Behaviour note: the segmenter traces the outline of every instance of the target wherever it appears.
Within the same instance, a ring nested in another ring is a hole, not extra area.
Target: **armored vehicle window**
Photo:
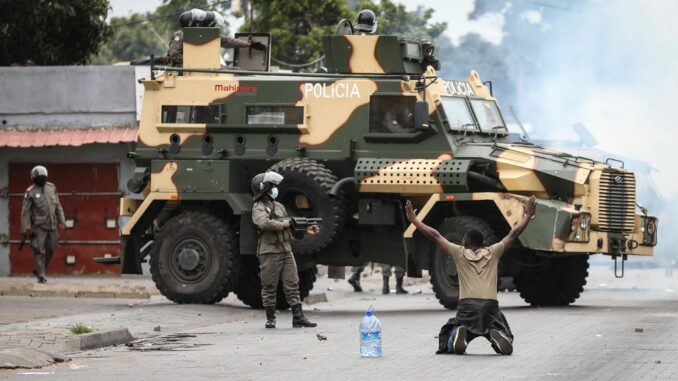
[[[465,129],[463,128],[478,129],[473,119],[465,98],[443,96],[441,98],[443,105],[445,114],[447,118],[450,128],[455,129]]]
[[[498,130],[501,132],[506,132],[507,130],[504,123],[498,108],[494,101],[473,99],[471,103],[477,119],[480,125],[481,130],[487,132],[494,132]]]
[[[167,106],[162,106],[162,123],[193,124],[200,124],[204,123],[208,124],[213,123],[219,123],[219,106]]]
[[[246,108],[247,120],[247,124],[274,125],[295,125],[304,123],[303,116],[303,107],[295,106],[249,106]]]
[[[410,96],[403,96],[382,95],[378,96],[372,96],[370,102],[370,118],[369,133],[412,133],[416,132],[414,124],[414,112],[416,97]]]

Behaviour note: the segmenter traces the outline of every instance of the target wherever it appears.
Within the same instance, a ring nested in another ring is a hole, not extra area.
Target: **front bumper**
[[[565,242],[563,249],[564,252],[601,253],[611,255],[619,255],[624,254],[629,255],[652,256],[654,251],[654,247],[649,245],[643,245],[643,233],[626,233],[626,234],[591,231],[589,234],[589,242]]]

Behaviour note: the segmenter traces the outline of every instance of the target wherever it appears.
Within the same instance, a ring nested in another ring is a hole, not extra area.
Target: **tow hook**
[[[614,261],[614,269],[615,277],[618,278],[623,278],[624,276],[624,263],[628,258],[627,254],[617,255],[619,254],[615,254],[611,256]],[[620,257],[621,255],[621,263],[620,268],[621,272],[619,272],[618,267],[618,257]]]

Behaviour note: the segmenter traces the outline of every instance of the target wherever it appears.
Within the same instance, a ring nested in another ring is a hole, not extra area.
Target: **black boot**
[[[266,320],[265,328],[275,328],[276,326],[275,310],[275,306],[267,306],[265,307],[267,322]]]
[[[294,328],[309,327],[316,327],[317,324],[311,322],[305,317],[303,313],[301,304],[297,304],[292,306],[293,321],[292,322]]]
[[[386,295],[390,293],[389,284],[389,276],[383,276],[383,283],[382,294]]]
[[[397,277],[396,292],[396,294],[408,294],[408,291],[403,288],[403,281],[404,277]]]
[[[360,272],[354,272],[352,276],[348,279],[348,283],[352,285],[354,289],[354,292],[363,292],[363,290],[360,283]]]

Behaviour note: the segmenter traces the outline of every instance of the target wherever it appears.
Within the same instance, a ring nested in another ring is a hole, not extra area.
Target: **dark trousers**
[[[44,276],[47,267],[52,257],[54,252],[58,246],[58,238],[56,230],[49,230],[39,227],[35,227],[31,230],[32,234],[30,242],[33,250],[34,271],[37,276]]]
[[[301,304],[299,293],[299,281],[296,263],[293,255],[290,251],[286,253],[268,253],[258,255],[261,272],[262,298],[264,307],[276,305],[276,295],[279,282],[282,280],[283,290],[289,305],[294,305]]]

